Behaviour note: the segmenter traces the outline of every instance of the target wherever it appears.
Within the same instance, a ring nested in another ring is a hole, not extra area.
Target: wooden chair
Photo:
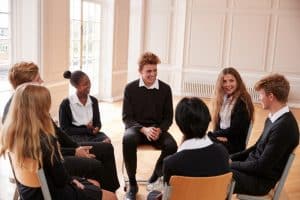
[[[43,169],[38,167],[38,162],[32,159],[27,158],[24,162],[22,166],[22,167],[17,163],[16,162],[14,158],[14,154],[10,152],[8,155],[12,170],[16,183],[18,182],[26,186],[36,188],[41,188],[43,197],[44,197],[44,200],[52,200],[49,190],[45,176]],[[15,194],[14,199],[18,199],[18,194],[17,196],[15,191]],[[32,171],[27,169],[37,169],[37,173],[36,170]]]
[[[280,179],[279,180],[275,187],[266,195],[262,196],[258,196],[241,194],[237,194],[237,198],[241,200],[279,200],[281,192],[285,183],[287,177],[292,164],[295,157],[295,152],[294,152],[290,155],[285,167]]]
[[[163,194],[163,200],[186,200],[184,199],[193,200],[206,199],[217,200],[221,200],[230,199],[233,191],[234,186],[234,182],[232,180],[232,172],[229,172],[223,175],[207,177],[196,177],[176,176],[172,176],[170,180],[170,186],[165,186]]]
[[[143,145],[139,145],[137,148],[138,151],[160,151],[160,149],[158,149],[152,146],[153,145],[145,144],[141,144]],[[122,166],[122,172],[124,183],[124,191],[126,191],[129,183],[128,176],[127,177],[126,172],[124,160],[123,159]],[[144,179],[138,178],[137,181],[138,184],[146,184],[148,183],[148,179]],[[138,162],[138,159],[137,160]]]

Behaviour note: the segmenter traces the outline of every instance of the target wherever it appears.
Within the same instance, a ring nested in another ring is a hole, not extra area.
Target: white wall
[[[129,32],[129,20],[130,4],[130,0],[117,0],[115,9],[116,11],[114,28],[115,26],[114,37],[115,37],[114,44],[113,66],[112,73],[112,100],[119,100],[123,98],[123,91],[127,81],[128,56]]]
[[[58,106],[61,101],[68,93],[68,85],[66,81],[63,81],[62,74],[69,67],[69,7],[68,0],[26,0],[26,2],[21,0],[13,0],[12,2],[13,22],[12,20],[13,45],[14,49],[12,59],[13,63],[21,61],[32,61],[38,64],[40,68],[41,75],[45,82],[45,86],[49,88],[52,96],[52,106],[51,113],[56,115]]]
[[[238,69],[247,85],[251,87],[259,78],[270,73],[282,73],[288,78],[291,84],[290,103],[300,105],[300,10],[300,0],[294,0],[172,0],[147,0],[146,4],[143,49],[153,51],[161,57],[163,62],[159,69],[160,78],[171,84],[175,94],[181,94],[183,82],[194,80],[206,82],[213,84],[220,70],[225,67],[232,66]]]
[[[290,80],[292,88],[290,96],[290,102],[300,107],[300,59],[298,59],[300,50],[300,0],[294,0],[163,0],[114,0],[105,2],[106,13],[104,17],[104,27],[107,31],[103,35],[100,87],[103,89],[100,98],[106,100],[116,100],[122,98],[125,83],[138,77],[137,68],[137,60],[140,54],[145,51],[152,51],[160,56],[162,63],[159,67],[159,78],[167,82],[172,86],[173,94],[178,95],[184,94],[182,89],[185,82],[196,80],[211,84],[215,82],[217,75],[223,67],[232,66],[239,70],[244,80],[250,88],[261,77],[267,74],[276,72],[283,73]],[[17,13],[14,42],[17,46],[14,60],[32,60],[40,64],[45,83],[52,91],[54,114],[61,99],[68,94],[68,82],[62,78],[62,73],[69,67],[69,0],[26,0],[26,5],[19,0],[14,0],[14,5]]]
[[[41,3],[41,60],[42,76],[45,82],[45,86],[50,89],[52,100],[52,105],[51,112],[55,118],[58,112],[58,107],[63,98],[65,98],[68,94],[68,83],[63,77],[63,72],[69,68],[69,24],[70,20],[69,9],[69,0],[42,0]]]

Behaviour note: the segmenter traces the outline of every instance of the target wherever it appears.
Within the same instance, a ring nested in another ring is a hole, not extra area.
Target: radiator
[[[214,90],[214,83],[210,83],[206,82],[207,83],[200,81],[184,81],[182,85],[182,94],[185,96],[195,96],[207,98],[211,98],[213,96]],[[250,87],[247,87],[247,89],[251,97],[254,102],[258,102],[259,100],[259,96],[255,89]]]

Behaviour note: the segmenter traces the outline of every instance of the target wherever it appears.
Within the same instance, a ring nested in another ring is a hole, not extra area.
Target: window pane
[[[8,80],[8,71],[10,64],[10,54],[11,50],[10,49],[11,42],[10,29],[9,31],[10,25],[9,15],[10,13],[10,5],[9,7],[10,0],[0,0],[0,86],[1,84],[0,91],[0,116],[2,116],[3,111],[4,107],[11,95],[11,88],[10,84]]]
[[[70,3],[70,15],[71,19],[73,19],[80,20],[81,12],[81,0],[71,0]]]
[[[0,66],[1,68],[4,64],[8,65],[9,55],[8,56],[9,51],[8,44],[9,46],[9,41],[4,39],[0,39]]]
[[[71,40],[80,40],[80,30],[81,22],[78,20],[72,20],[71,23],[70,31],[71,35]]]
[[[91,90],[92,93],[98,93],[99,88],[98,79],[99,75],[100,53],[100,25],[101,17],[100,19],[101,13],[101,8],[100,4],[95,3],[91,2],[85,2],[84,0],[83,5],[83,39],[84,43],[83,50],[83,57],[84,59],[82,69],[88,74],[90,78],[93,83]]]
[[[71,24],[70,35],[71,39],[70,44],[70,55],[71,59],[70,62],[71,64],[70,69],[77,70],[81,68],[83,71],[87,73],[90,78],[92,83],[91,94],[96,96],[99,92],[98,81],[99,83],[100,45],[101,7],[99,3],[83,1],[82,4],[82,17],[79,16],[81,15],[80,8],[81,10],[80,0],[71,0],[70,10],[71,16]],[[82,66],[80,66],[80,60],[82,60]],[[81,31],[81,25],[82,27],[82,34]]]
[[[83,20],[85,21],[89,21],[100,22],[101,18],[101,6],[100,4],[96,4],[92,2],[84,2],[83,5]]]
[[[0,0],[0,12],[5,12],[6,14],[9,10],[8,8],[9,2],[9,0]]]
[[[9,22],[8,18],[8,14],[0,13],[0,29],[4,28],[8,28],[8,24]]]
[[[79,59],[80,55],[80,40],[74,40],[74,42],[73,40],[71,44],[72,46],[72,56],[74,57],[78,57]]]
[[[9,62],[9,42],[10,44],[9,38],[8,19],[8,14],[0,14],[0,64],[1,74],[5,73],[6,75],[7,73]]]

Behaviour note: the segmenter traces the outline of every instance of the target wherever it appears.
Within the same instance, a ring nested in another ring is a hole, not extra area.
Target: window
[[[2,117],[3,110],[6,103],[10,97],[10,93],[11,87],[8,81],[8,70],[11,63],[11,34],[10,17],[11,15],[10,10],[11,6],[10,4],[11,0],[0,0],[0,86],[1,84],[0,91],[0,96],[1,94],[0,103],[0,114]]]
[[[72,71],[81,69],[83,71],[88,74],[92,84],[91,90],[91,94],[98,97],[99,91],[99,78],[100,56],[100,50],[101,26],[102,16],[101,12],[102,10],[100,1],[92,0],[71,0],[70,3],[70,57],[70,70]]]

